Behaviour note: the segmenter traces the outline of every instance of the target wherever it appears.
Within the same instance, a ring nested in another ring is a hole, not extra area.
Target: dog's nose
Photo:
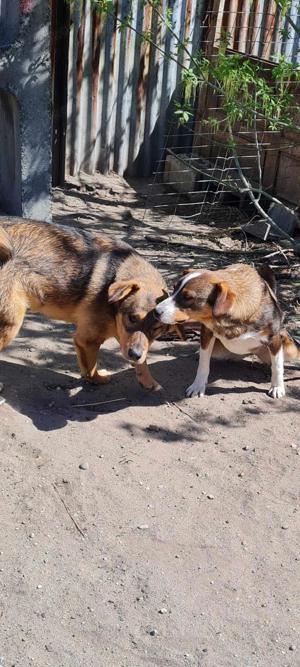
[[[128,357],[131,361],[135,362],[139,360],[141,357],[143,352],[141,348],[136,346],[132,346],[134,347],[129,348],[128,353]]]

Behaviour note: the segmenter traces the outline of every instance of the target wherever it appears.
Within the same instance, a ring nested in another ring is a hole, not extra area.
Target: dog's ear
[[[181,275],[182,277],[189,274],[189,273],[193,273],[197,271],[197,269],[193,268],[188,268],[183,271]]]
[[[122,300],[132,293],[141,288],[138,282],[134,280],[120,280],[122,281],[117,281],[110,285],[108,289],[108,299],[109,303],[115,303]]]
[[[163,290],[163,294],[159,297],[156,300],[156,304],[158,304],[163,301],[167,298],[169,297],[169,293],[164,287]]]
[[[276,278],[271,268],[267,264],[263,264],[258,267],[257,266],[257,271],[259,274],[271,288],[276,295],[277,289]]]
[[[213,306],[213,315],[217,316],[224,315],[229,312],[229,311],[232,306],[235,299],[235,294],[230,288],[228,284],[224,281],[216,284],[215,286],[216,296]]]

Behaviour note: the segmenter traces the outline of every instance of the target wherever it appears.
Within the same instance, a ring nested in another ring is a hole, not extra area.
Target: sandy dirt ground
[[[287,399],[277,402],[268,397],[269,369],[253,361],[213,363],[210,386],[205,399],[184,399],[184,389],[192,381],[197,362],[197,342],[157,341],[150,358],[153,374],[163,386],[163,391],[149,395],[137,386],[133,371],[123,361],[113,341],[102,352],[102,364],[114,373],[110,385],[96,389],[79,382],[70,326],[29,316],[17,340],[1,357],[1,374],[6,402],[1,409],[0,667],[226,667],[300,667],[300,512],[299,508],[300,430],[300,368],[286,368]],[[169,280],[185,266],[201,265],[216,266],[238,260],[243,249],[242,241],[233,243],[220,230],[214,239],[210,229],[143,213],[143,199],[119,177],[85,180],[80,190],[74,182],[55,193],[55,220],[75,222],[105,230],[132,243],[161,268]],[[297,271],[282,261],[280,286],[292,329],[298,304],[289,277]],[[244,258],[252,262],[262,248],[250,246]]]

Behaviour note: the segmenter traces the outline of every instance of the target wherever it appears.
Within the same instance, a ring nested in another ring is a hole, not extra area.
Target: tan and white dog
[[[276,282],[272,272],[266,265],[257,270],[253,267],[245,264],[235,264],[220,270],[214,271],[204,269],[187,271],[175,286],[173,295],[162,301],[156,306],[155,315],[163,323],[168,324],[183,323],[196,323],[201,325],[200,350],[199,366],[194,381],[186,391],[187,396],[204,396],[209,374],[211,356],[227,358],[256,354],[262,361],[271,363],[272,374],[269,394],[274,398],[280,398],[285,395],[284,378],[284,360],[300,359],[300,351],[282,327],[282,313],[276,295]]]

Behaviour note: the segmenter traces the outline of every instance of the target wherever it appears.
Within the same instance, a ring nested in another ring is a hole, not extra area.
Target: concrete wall
[[[0,0],[0,48],[10,46],[15,39],[17,34],[19,21],[20,9],[20,3],[12,0]]]
[[[51,220],[51,75],[50,52],[50,4],[48,0],[0,0],[0,138],[2,155],[0,159],[0,205],[3,212],[18,214],[43,220]]]

